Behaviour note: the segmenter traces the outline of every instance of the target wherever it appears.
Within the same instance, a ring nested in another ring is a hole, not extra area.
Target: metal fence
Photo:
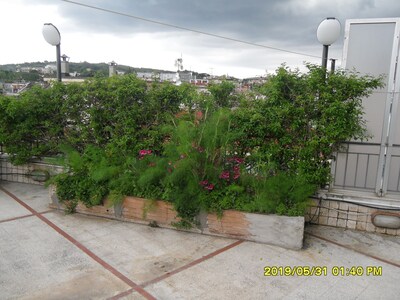
[[[336,153],[335,159],[332,165],[332,174],[333,178],[332,189],[359,190],[371,192],[379,196],[383,196],[387,193],[400,195],[400,145],[392,145],[392,155],[387,155],[387,148],[382,148],[381,144],[375,143],[348,142],[343,144],[343,148]]]

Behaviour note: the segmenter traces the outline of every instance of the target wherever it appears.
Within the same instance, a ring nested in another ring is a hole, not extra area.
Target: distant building
[[[62,78],[62,83],[83,83],[85,80],[85,78],[78,78],[75,76],[72,75],[75,73],[70,73],[71,76],[64,78]],[[58,79],[54,78],[43,78],[43,82],[46,84],[51,84],[49,83],[54,82]]]
[[[109,77],[113,77],[112,76],[117,74],[117,70],[116,69],[117,63],[114,61],[113,61],[109,63]]]
[[[164,81],[173,82],[176,78],[176,73],[174,72],[162,72],[164,73],[160,73],[160,81]]]
[[[34,68],[30,67],[21,67],[17,69],[16,68],[16,72],[29,72]]]
[[[12,96],[18,96],[18,95],[32,85],[30,84],[32,83],[28,82],[26,83],[4,83],[3,86],[3,92],[5,95]]]
[[[192,72],[190,71],[180,71],[178,72],[179,74],[179,78],[181,82],[183,82],[190,83],[191,81],[191,80],[195,79]]]
[[[56,73],[57,69],[57,66],[54,64],[49,65],[51,64],[47,65],[42,69],[43,74],[51,74]]]
[[[70,58],[66,55],[64,53],[61,57],[62,61],[61,62],[61,72],[62,76],[70,76],[69,65],[69,60]]]
[[[146,80],[151,80],[153,77],[153,73],[151,72],[137,72],[137,78],[143,79]]]

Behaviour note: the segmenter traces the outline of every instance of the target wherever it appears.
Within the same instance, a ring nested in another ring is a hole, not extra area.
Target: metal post
[[[326,70],[327,66],[328,56],[328,51],[329,45],[323,45],[322,63],[322,67]]]
[[[57,46],[56,44],[57,66],[57,78],[60,83],[62,81],[61,76],[61,57],[60,44],[58,44]]]
[[[331,61],[331,73],[332,75],[335,71],[335,63],[337,59],[330,59]]]

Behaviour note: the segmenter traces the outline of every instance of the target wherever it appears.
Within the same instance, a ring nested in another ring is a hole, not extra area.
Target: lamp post
[[[60,33],[56,27],[53,24],[49,23],[45,23],[42,30],[42,33],[46,41],[53,46],[56,46],[57,67],[57,78],[61,83],[61,62],[60,45],[61,37]]]
[[[339,38],[341,30],[341,25],[339,21],[335,18],[331,17],[328,17],[319,24],[317,31],[317,38],[319,42],[323,45],[322,64],[322,67],[326,70],[327,66],[328,56],[328,50],[330,45],[332,44]]]

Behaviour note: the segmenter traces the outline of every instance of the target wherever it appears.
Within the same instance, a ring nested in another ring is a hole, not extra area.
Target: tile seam
[[[147,299],[157,299],[146,291],[145,292],[144,288],[134,282],[120,272],[95,254],[90,250],[66,232],[59,227],[27,204],[5,188],[0,186],[0,190],[1,190],[20,204],[32,213],[32,215],[38,217],[42,221],[52,228],[58,233],[78,248],[92,259],[98,263],[104,268],[118,278],[130,286],[134,290],[139,293]]]
[[[355,252],[374,259],[396,267],[399,268],[400,268],[400,264],[393,262],[390,261],[386,259],[378,257],[374,255],[369,254],[362,251],[357,250],[351,247],[328,239],[314,234],[313,233],[305,232],[305,234],[333,244],[346,249],[351,250]]]
[[[159,282],[172,276],[190,268],[216,256],[222,253],[243,243],[243,240],[238,240],[226,246],[216,250],[208,254],[189,263],[167,273],[155,278],[140,284],[140,286],[144,288],[148,286]],[[130,294],[135,291],[132,289],[130,289],[108,299],[109,300],[117,300]]]

